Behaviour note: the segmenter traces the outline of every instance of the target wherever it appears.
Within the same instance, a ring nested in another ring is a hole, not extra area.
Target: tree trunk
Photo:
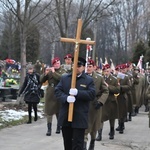
[[[24,80],[26,73],[26,32],[23,30],[24,31],[20,32],[20,36],[21,42],[20,40],[21,44],[20,42],[21,46],[21,71],[20,86],[21,86]]]

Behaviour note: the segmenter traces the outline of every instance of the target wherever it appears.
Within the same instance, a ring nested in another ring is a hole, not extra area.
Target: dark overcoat
[[[63,73],[65,73],[64,69],[60,68],[56,70],[55,70],[54,74],[53,72],[50,72],[46,75],[42,74],[44,75],[41,75],[41,82],[44,83],[47,81],[48,81],[48,85],[46,89],[45,97],[45,101],[44,110],[45,114],[50,115],[56,114],[59,113],[60,106],[60,102],[56,99],[56,97],[54,93],[55,86],[58,84]]]
[[[61,103],[61,107],[59,115],[58,124],[61,126],[70,126],[73,128],[81,128],[86,129],[88,126],[88,121],[89,103],[90,101],[94,100],[95,96],[95,88],[94,83],[92,78],[84,73],[76,79],[76,88],[78,89],[78,93],[76,97],[75,96],[76,100],[74,103],[73,119],[72,122],[68,122],[68,115],[69,103],[67,102],[67,98],[69,95],[69,91],[71,87],[72,74],[70,73],[71,74],[63,75],[59,83],[55,88],[55,94],[58,99]]]
[[[108,86],[109,91],[109,95],[105,104],[103,107],[102,116],[102,121],[112,120],[118,118],[118,106],[117,99],[114,94],[118,94],[120,91],[120,86],[119,86],[117,78],[111,75],[107,78],[104,78],[106,83],[110,86]]]
[[[19,92],[19,95],[24,94],[24,101],[27,103],[39,103],[40,101],[40,92],[39,94],[41,85],[40,81],[40,77],[39,74],[38,74],[34,72],[32,74],[28,74],[28,72],[25,78],[22,86]],[[32,84],[34,84],[34,82],[33,82],[36,77],[37,84],[37,88],[33,90],[31,88]],[[30,84],[29,82],[30,80]]]

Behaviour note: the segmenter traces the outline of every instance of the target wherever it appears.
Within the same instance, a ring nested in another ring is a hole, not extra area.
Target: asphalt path
[[[52,130],[52,135],[50,136],[46,136],[47,125],[46,124],[46,119],[44,118],[32,123],[33,124],[25,124],[8,128],[7,128],[0,130],[0,150],[63,150],[63,141],[62,136],[61,134],[57,134],[55,133],[56,129],[56,118],[54,115],[53,119]],[[114,140],[110,140],[108,135],[109,131],[109,123],[107,122],[104,123],[104,127],[102,137],[102,141],[96,141],[95,146],[95,150],[150,150],[150,129],[148,125],[149,120],[148,115],[148,113],[144,112],[144,109],[140,109],[139,114],[136,116],[132,118],[132,121],[125,123],[125,127],[124,134],[119,134],[118,131],[115,131],[115,136]],[[118,121],[116,119],[116,126],[117,128],[117,123]],[[89,142],[88,140],[88,144],[89,146]]]

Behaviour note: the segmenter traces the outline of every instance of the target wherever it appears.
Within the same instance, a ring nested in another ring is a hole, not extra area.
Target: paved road
[[[41,119],[36,122],[34,122],[31,124],[25,124],[9,128],[7,128],[0,130],[0,150],[63,150],[63,145],[62,138],[60,134],[55,134],[56,126],[56,120],[55,115],[53,119],[54,122],[52,128],[52,136],[49,137],[45,136],[46,130],[46,119]],[[125,130],[124,134],[119,134],[116,130],[115,135],[115,139],[113,140],[109,140],[109,136],[108,135],[109,131],[109,127],[108,122],[105,122],[103,132],[103,137],[102,141],[98,142],[96,142],[95,150],[150,150],[150,128],[148,128],[148,115],[144,111],[140,110],[139,114],[135,117],[132,118],[134,119],[130,122],[125,123]],[[116,122],[116,127],[117,125],[117,120]]]

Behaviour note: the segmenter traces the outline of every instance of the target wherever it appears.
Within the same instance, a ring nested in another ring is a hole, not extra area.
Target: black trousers
[[[32,106],[34,111],[35,117],[37,117],[37,103],[27,103],[28,105],[28,109],[29,119],[31,116],[32,110]]]
[[[64,150],[83,150],[84,141],[84,137],[85,129],[81,129],[69,127],[62,127],[62,132],[64,143]]]

